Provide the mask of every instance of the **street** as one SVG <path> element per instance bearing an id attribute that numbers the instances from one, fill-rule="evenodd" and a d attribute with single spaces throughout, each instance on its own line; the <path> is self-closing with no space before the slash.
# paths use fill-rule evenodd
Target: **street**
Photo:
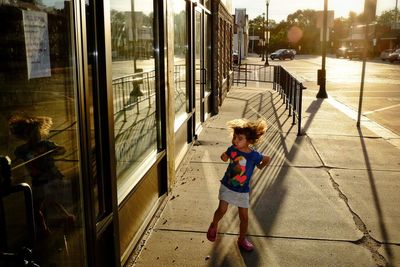
<path id="1" fill-rule="evenodd" d="M 397 63 L 393 64 L 383 61 L 378 58 L 371 61 L 367 61 L 366 68 L 362 113 L 371 120 L 374 121 L 397 134 L 400 134 L 400 118 L 398 115 L 400 112 L 400 64 Z M 359 102 L 361 78 L 362 64 L 361 60 L 338 59 L 331 56 L 327 56 L 326 61 L 326 72 L 327 77 L 326 90 L 329 96 L 346 105 L 357 112 Z M 279 64 L 283 66 L 302 82 L 310 90 L 315 90 L 316 95 L 320 87 L 317 84 L 317 69 L 321 68 L 322 56 L 304 55 L 297 55 L 295 60 L 276 61 L 268 60 L 271 65 Z"/>

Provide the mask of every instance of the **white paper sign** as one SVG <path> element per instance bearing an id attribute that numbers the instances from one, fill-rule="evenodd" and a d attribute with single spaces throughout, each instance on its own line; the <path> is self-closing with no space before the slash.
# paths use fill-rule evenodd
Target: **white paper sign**
<path id="1" fill-rule="evenodd" d="M 27 11 L 23 10 L 23 23 L 25 39 L 26 54 L 28 75 L 28 79 L 46 77 L 51 77 L 50 54 L 49 45 L 48 26 L 47 13 L 43 12 L 31 11 Z"/>
<path id="2" fill-rule="evenodd" d="M 235 8 L 235 24 L 237 24 L 241 28 L 245 26 L 246 22 L 246 9 L 244 8 Z"/>

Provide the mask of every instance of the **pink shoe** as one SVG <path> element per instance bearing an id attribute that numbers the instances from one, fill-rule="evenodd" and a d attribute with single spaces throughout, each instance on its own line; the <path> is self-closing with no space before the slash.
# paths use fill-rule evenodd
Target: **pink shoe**
<path id="1" fill-rule="evenodd" d="M 212 227 L 211 223 L 210 225 L 207 233 L 207 239 L 212 242 L 214 242 L 216 239 L 217 231 L 217 227 Z"/>
<path id="2" fill-rule="evenodd" d="M 239 247 L 246 251 L 250 252 L 251 251 L 254 249 L 254 245 L 248 240 L 245 238 L 241 240 L 238 240 L 237 242 Z"/>

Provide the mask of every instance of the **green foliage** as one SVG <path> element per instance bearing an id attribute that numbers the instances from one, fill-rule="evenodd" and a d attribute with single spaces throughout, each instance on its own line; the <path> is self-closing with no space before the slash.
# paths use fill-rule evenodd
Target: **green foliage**
<path id="1" fill-rule="evenodd" d="M 389 26 L 393 23 L 395 22 L 396 10 L 395 9 L 391 10 L 382 12 L 382 14 L 381 15 L 377 17 L 377 23 L 381 25 L 384 25 Z M 397 16 L 399 16 L 399 12 L 396 13 L 398 13 Z"/>
<path id="2" fill-rule="evenodd" d="M 298 26 L 302 29 L 307 29 L 307 28 L 311 29 L 316 27 L 316 11 L 314 10 L 307 9 L 305 10 L 298 10 L 294 13 L 287 16 L 287 21 L 290 25 L 294 25 Z"/>
<path id="3" fill-rule="evenodd" d="M 270 27 L 271 31 L 270 42 L 269 41 L 271 51 L 276 49 L 289 47 L 297 49 L 301 47 L 300 53 L 312 53 L 319 52 L 320 46 L 320 30 L 316 25 L 316 15 L 317 11 L 308 9 L 303 10 L 299 10 L 287 16 L 287 20 L 281 22 Z M 348 38 L 350 26 L 362 23 L 362 15 L 351 11 L 346 18 L 343 17 L 334 19 L 334 25 L 330 32 L 330 39 L 336 47 L 340 42 L 340 40 Z M 376 17 L 376 21 L 378 25 L 389 26 L 394 22 L 396 13 L 394 9 L 392 10 L 384 11 L 381 15 Z M 295 26 L 298 27 L 302 35 L 300 39 L 296 42 L 289 42 L 288 35 L 290 29 Z M 250 21 L 250 25 L 262 25 L 263 20 L 263 16 L 258 16 L 255 20 Z"/>
<path id="4" fill-rule="evenodd" d="M 334 42 L 340 41 L 339 40 L 347 37 L 349 33 L 349 29 L 351 25 L 350 21 L 347 19 L 340 17 L 342 18 L 336 18 L 334 21 L 333 33 L 331 37 Z"/>
<path id="5" fill-rule="evenodd" d="M 307 9 L 305 10 L 299 10 L 287 16 L 287 21 L 282 21 L 278 24 L 274 26 L 274 28 L 271 33 L 270 44 L 271 50 L 282 48 L 295 48 L 297 51 L 300 46 L 301 48 L 301 53 L 311 53 L 315 52 L 316 48 L 315 44 L 319 42 L 319 30 L 316 26 L 316 21 L 315 17 L 316 11 Z M 298 38 L 295 38 L 295 40 L 288 38 L 288 33 L 294 28 L 298 34 Z"/>

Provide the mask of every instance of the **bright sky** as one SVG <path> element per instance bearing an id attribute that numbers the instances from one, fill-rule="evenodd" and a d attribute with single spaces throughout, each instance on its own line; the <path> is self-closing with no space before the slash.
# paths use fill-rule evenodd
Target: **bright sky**
<path id="1" fill-rule="evenodd" d="M 324 0 L 270 0 L 269 9 L 269 18 L 278 22 L 286 19 L 289 14 L 293 13 L 299 9 L 306 9 L 323 10 L 324 6 Z M 335 18 L 340 17 L 348 17 L 349 11 L 353 11 L 357 13 L 363 12 L 364 4 L 364 0 L 328 0 L 328 10 L 334 10 L 335 14 Z M 265 0 L 232 0 L 232 14 L 234 14 L 234 8 L 246 8 L 246 12 L 249 16 L 249 19 L 252 19 L 265 12 L 266 12 L 266 4 Z M 396 4 L 396 0 L 377 0 L 377 10 L 376 14 L 379 15 L 385 10 L 394 9 Z"/>

